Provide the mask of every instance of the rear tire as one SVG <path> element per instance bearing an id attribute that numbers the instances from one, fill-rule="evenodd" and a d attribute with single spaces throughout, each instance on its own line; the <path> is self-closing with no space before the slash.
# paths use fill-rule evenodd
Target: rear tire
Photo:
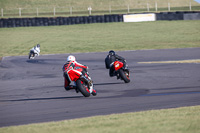
<path id="1" fill-rule="evenodd" d="M 122 69 L 119 69 L 119 73 L 120 77 L 124 80 L 125 83 L 129 83 L 130 81 L 130 79 L 125 73 Z"/>
<path id="2" fill-rule="evenodd" d="M 88 97 L 90 96 L 90 92 L 88 92 L 89 90 L 88 91 L 88 86 L 87 83 L 86 85 L 84 81 L 82 85 L 82 82 L 79 78 L 76 82 L 77 86 L 77 89 L 81 92 L 83 96 Z"/>

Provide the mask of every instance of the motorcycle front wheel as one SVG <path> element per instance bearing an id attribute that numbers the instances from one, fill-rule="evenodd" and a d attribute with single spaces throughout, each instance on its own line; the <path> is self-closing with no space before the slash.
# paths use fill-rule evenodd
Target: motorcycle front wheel
<path id="1" fill-rule="evenodd" d="M 29 59 L 31 59 L 31 53 L 29 53 Z"/>
<path id="2" fill-rule="evenodd" d="M 121 69 L 119 69 L 119 74 L 122 79 L 123 79 L 125 83 L 129 83 L 130 81 L 129 74 L 125 71 L 124 71 Z"/>
<path id="3" fill-rule="evenodd" d="M 34 57 L 34 53 L 32 52 L 30 52 L 29 55 L 29 59 L 31 59 L 31 57 Z"/>
<path id="4" fill-rule="evenodd" d="M 90 96 L 90 92 L 88 86 L 88 84 L 87 83 L 82 81 L 79 79 L 76 81 L 77 88 L 82 94 L 83 96 L 88 97 Z"/>

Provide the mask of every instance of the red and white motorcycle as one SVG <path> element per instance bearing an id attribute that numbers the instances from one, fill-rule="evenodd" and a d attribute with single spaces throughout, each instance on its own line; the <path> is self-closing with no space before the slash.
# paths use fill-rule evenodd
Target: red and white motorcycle
<path id="1" fill-rule="evenodd" d="M 130 82 L 130 78 L 128 77 L 130 77 L 130 73 L 128 68 L 127 67 L 126 65 L 124 68 L 124 63 L 119 61 L 115 61 L 114 64 L 114 68 L 115 72 L 114 70 L 115 75 L 118 75 L 116 76 L 122 80 L 124 80 L 125 83 L 129 83 Z"/>
<path id="2" fill-rule="evenodd" d="M 89 77 L 89 73 L 87 72 L 82 73 L 82 68 L 78 68 L 74 69 L 68 70 L 68 78 L 72 81 L 74 81 L 74 85 L 73 88 L 76 89 L 77 92 L 81 91 L 79 92 L 81 92 L 83 96 L 88 97 L 89 97 L 91 93 L 94 96 L 98 95 L 97 94 L 96 90 L 93 87 L 93 82 L 90 76 Z"/>

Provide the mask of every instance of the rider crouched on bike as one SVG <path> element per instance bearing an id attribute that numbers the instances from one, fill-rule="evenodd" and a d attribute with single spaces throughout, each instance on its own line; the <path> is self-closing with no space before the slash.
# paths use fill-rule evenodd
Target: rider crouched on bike
<path id="1" fill-rule="evenodd" d="M 77 62 L 76 63 L 76 59 L 75 56 L 71 55 L 69 55 L 67 59 L 67 63 L 64 64 L 63 69 L 64 75 L 63 75 L 65 80 L 64 87 L 66 90 L 75 89 L 73 85 L 70 85 L 71 81 L 68 75 L 68 71 L 71 70 L 75 71 L 81 75 L 86 73 L 88 68 L 88 67 Z M 79 71 L 75 69 L 80 69 L 78 68 L 82 68 L 82 73 Z"/>
<path id="2" fill-rule="evenodd" d="M 35 57 L 35 53 L 38 57 L 40 54 L 40 44 L 38 44 L 31 49 L 30 50 L 30 54 L 32 51 L 33 55 L 34 53 L 33 58 Z"/>
<path id="3" fill-rule="evenodd" d="M 105 65 L 108 70 L 109 68 L 109 73 L 110 77 L 117 76 L 116 74 L 115 76 L 114 69 L 114 62 L 117 61 L 121 61 L 124 65 L 125 68 L 126 66 L 126 62 L 125 58 L 122 57 L 116 54 L 115 51 L 111 50 L 110 50 L 106 58 L 105 59 Z"/>

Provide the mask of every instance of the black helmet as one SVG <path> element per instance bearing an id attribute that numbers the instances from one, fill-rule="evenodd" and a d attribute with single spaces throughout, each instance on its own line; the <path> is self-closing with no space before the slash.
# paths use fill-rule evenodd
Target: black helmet
<path id="1" fill-rule="evenodd" d="M 109 53 L 109 55 L 115 55 L 115 52 L 112 50 L 110 50 Z"/>
<path id="2" fill-rule="evenodd" d="M 40 44 L 37 44 L 37 47 L 40 47 Z"/>

